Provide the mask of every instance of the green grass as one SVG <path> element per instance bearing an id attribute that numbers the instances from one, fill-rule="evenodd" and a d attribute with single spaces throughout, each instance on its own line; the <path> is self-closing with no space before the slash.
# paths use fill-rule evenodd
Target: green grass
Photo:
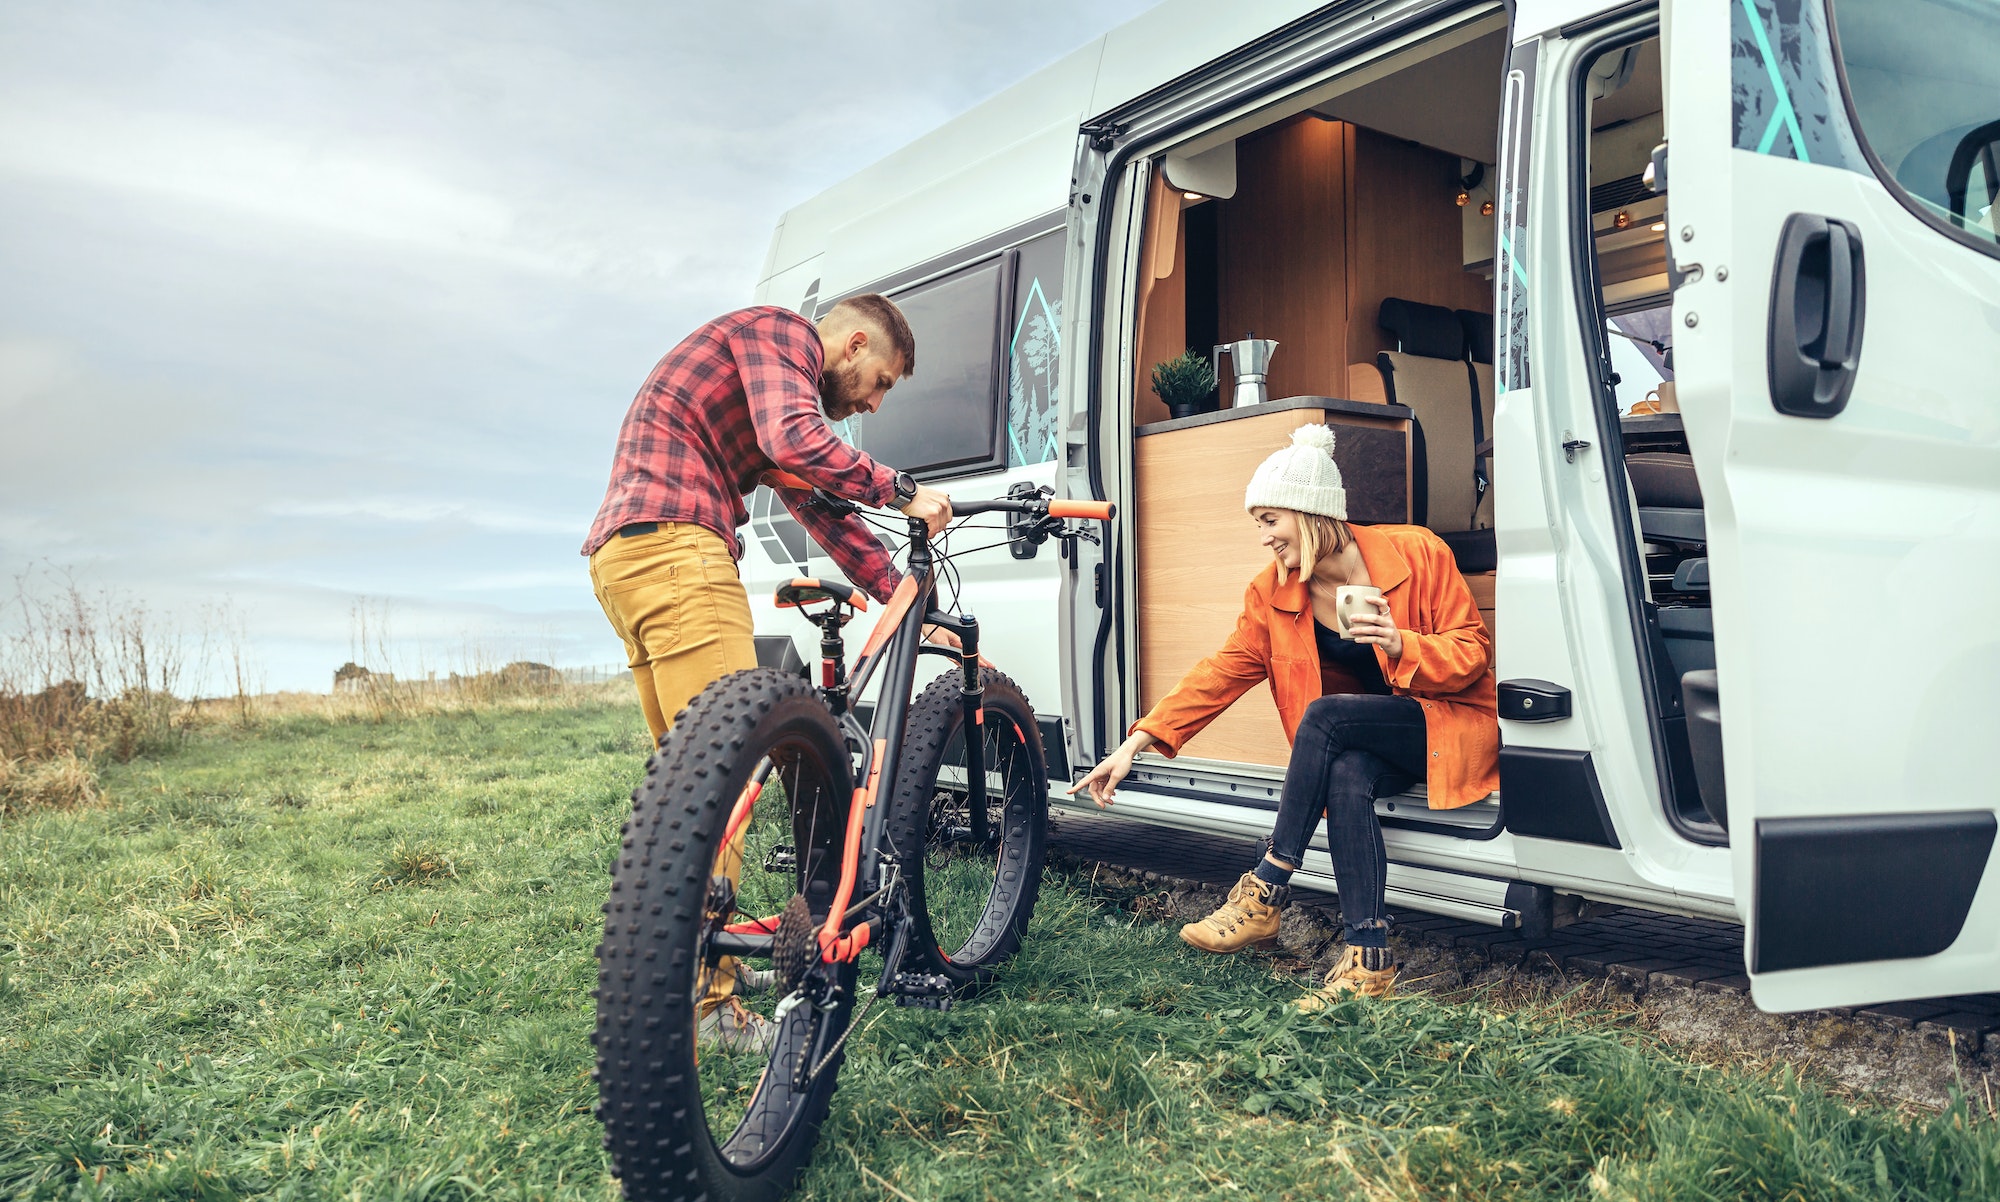
<path id="1" fill-rule="evenodd" d="M 585 705 L 424 716 L 382 726 L 297 718 L 250 733 L 207 732 L 172 758 L 105 768 L 106 807 L 10 818 L 0 828 L 0 1198 L 611 1198 L 589 1081 L 592 966 L 609 854 L 646 742 L 635 706 Z M 1255 960 L 1201 958 L 1081 882 L 1051 876 L 1026 949 L 988 999 L 945 1014 L 874 1007 L 862 1022 L 803 1198 L 1181 1199 L 1190 1197 L 1943 1199 L 2000 1197 L 2000 1135 L 1982 1103 L 1914 1118 L 1788 1078 L 1691 1065 L 1609 1018 L 1553 1004 L 1505 1011 L 1419 996 L 1343 1006 L 1309 1021 L 1283 1007 L 1298 988 Z"/>

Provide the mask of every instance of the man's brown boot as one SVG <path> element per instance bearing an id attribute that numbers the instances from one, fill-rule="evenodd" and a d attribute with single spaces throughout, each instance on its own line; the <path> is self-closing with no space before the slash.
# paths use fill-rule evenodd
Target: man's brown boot
<path id="1" fill-rule="evenodd" d="M 1247 872 L 1232 889 L 1225 903 L 1214 912 L 1198 922 L 1183 926 L 1180 933 L 1184 941 L 1201 950 L 1219 954 L 1232 953 L 1248 945 L 1267 947 L 1275 944 L 1280 924 L 1280 910 L 1289 897 L 1289 887 L 1276 885 Z"/>
<path id="2" fill-rule="evenodd" d="M 1363 962 L 1363 949 L 1350 945 L 1344 947 L 1341 957 L 1320 988 L 1294 1000 L 1293 1005 L 1303 1012 L 1316 1012 L 1330 1005 L 1358 996 L 1377 998 L 1386 997 L 1391 991 L 1397 972 L 1393 964 L 1379 969 L 1366 968 Z"/>

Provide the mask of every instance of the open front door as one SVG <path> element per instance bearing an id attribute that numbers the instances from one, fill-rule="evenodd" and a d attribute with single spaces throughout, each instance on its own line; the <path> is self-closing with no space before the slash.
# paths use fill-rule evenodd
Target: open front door
<path id="1" fill-rule="evenodd" d="M 1699 766 L 1705 801 L 1722 787 L 1755 1001 L 1775 1011 L 2000 989 L 2000 870 L 1993 867 L 2000 767 L 2000 363 L 2000 254 L 1992 205 L 2000 177 L 2000 7 L 1931 0 L 1668 0 L 1666 170 L 1678 395 L 1705 502 L 1718 665 L 1710 681 L 1720 712 L 1720 743 Z"/>

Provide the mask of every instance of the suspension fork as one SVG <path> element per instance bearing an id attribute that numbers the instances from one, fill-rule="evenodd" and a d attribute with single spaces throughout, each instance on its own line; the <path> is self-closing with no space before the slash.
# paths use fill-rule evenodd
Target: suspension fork
<path id="1" fill-rule="evenodd" d="M 967 801 L 971 839 L 982 847 L 989 837 L 986 794 L 987 780 L 984 756 L 983 683 L 980 676 L 979 629 L 977 618 L 973 614 L 953 615 L 935 611 L 926 616 L 926 622 L 951 631 L 960 638 L 962 729 L 966 757 Z"/>

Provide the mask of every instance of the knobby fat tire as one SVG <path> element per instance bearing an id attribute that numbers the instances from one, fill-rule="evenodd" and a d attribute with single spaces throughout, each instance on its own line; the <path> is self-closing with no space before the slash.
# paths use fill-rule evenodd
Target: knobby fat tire
<path id="1" fill-rule="evenodd" d="M 749 1173 L 726 1163 L 708 1127 L 696 1068 L 694 966 L 710 872 L 732 808 L 758 760 L 770 748 L 789 739 L 815 745 L 839 797 L 852 795 L 852 765 L 834 719 L 808 681 L 760 667 L 723 677 L 689 704 L 649 761 L 613 863 L 604 937 L 598 949 L 597 1025 L 593 1035 L 604 1142 L 626 1198 L 639 1202 L 771 1202 L 782 1195 L 808 1160 L 833 1094 L 842 1056 L 833 1056 L 791 1108 L 783 1136 Z M 848 965 L 841 977 L 846 1001 L 823 1017 L 803 1056 L 816 1058 L 838 1038 L 851 1016 L 854 970 Z M 784 1067 L 774 1055 L 759 1095 Z"/>
<path id="2" fill-rule="evenodd" d="M 1018 728 L 1028 779 L 1019 796 L 1008 799 L 992 898 L 1002 893 L 1001 905 L 985 915 L 983 924 L 998 923 L 991 942 L 976 958 L 951 960 L 939 947 L 927 903 L 925 857 L 931 807 L 943 759 L 964 724 L 960 671 L 949 671 L 932 681 L 912 703 L 905 734 L 905 747 L 892 800 L 888 836 L 908 888 L 913 925 L 903 970 L 941 974 L 951 979 L 961 995 L 973 994 L 990 982 L 1000 966 L 1018 950 L 1038 897 L 1046 850 L 1047 766 L 1032 706 L 1017 683 L 994 668 L 981 669 L 985 722 Z"/>

